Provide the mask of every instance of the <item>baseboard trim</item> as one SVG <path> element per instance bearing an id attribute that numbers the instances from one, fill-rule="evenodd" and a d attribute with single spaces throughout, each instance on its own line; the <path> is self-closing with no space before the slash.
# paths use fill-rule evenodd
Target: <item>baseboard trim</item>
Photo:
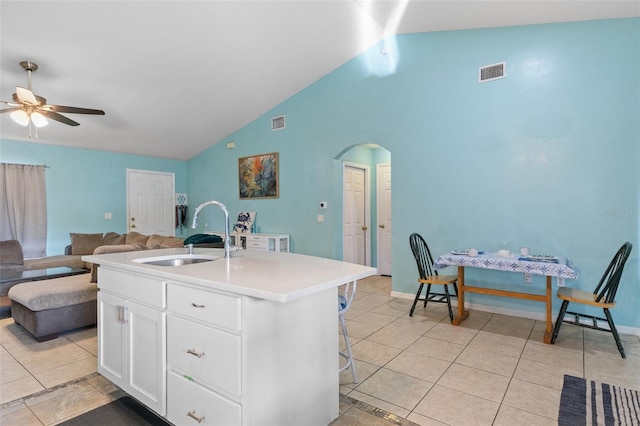
<path id="1" fill-rule="evenodd" d="M 474 303 L 466 302 L 466 308 L 486 312 L 506 315 L 526 318 L 541 321 L 546 321 L 546 316 L 544 313 L 540 313 L 504 308 Z M 616 323 L 616 327 L 619 333 L 640 336 L 640 328 L 617 325 Z M 415 298 L 415 294 L 411 294 L 395 291 L 391 291 L 391 296 L 397 298 L 413 300 Z M 452 299 L 452 305 L 457 307 L 457 299 Z"/>

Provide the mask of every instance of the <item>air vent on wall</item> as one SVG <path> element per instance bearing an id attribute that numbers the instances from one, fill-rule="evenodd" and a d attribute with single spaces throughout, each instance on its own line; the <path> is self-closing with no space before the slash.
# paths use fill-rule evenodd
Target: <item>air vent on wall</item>
<path id="1" fill-rule="evenodd" d="M 285 117 L 284 115 L 272 118 L 272 131 L 284 129 L 285 127 Z"/>
<path id="2" fill-rule="evenodd" d="M 500 63 L 494 64 L 479 68 L 478 79 L 479 83 L 505 78 L 506 76 L 506 62 L 502 62 Z"/>

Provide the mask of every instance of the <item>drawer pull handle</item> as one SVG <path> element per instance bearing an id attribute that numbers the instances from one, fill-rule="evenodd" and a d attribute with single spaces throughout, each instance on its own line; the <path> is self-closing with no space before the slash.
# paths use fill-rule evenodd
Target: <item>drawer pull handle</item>
<path id="1" fill-rule="evenodd" d="M 192 302 L 192 306 L 196 308 L 205 308 L 205 305 L 197 304 L 194 302 Z"/>
<path id="2" fill-rule="evenodd" d="M 199 358 L 203 357 L 206 354 L 203 352 L 196 352 L 196 350 L 194 349 L 189 349 L 188 348 L 187 353 L 195 356 Z"/>
<path id="3" fill-rule="evenodd" d="M 198 422 L 199 423 L 203 422 L 205 420 L 205 416 L 201 416 L 199 417 L 195 414 L 195 410 L 194 410 L 187 413 L 187 416 L 192 418 Z"/>

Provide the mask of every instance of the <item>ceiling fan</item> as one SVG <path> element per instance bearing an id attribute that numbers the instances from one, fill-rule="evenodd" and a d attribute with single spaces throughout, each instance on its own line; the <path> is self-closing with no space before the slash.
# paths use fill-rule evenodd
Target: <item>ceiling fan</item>
<path id="1" fill-rule="evenodd" d="M 32 123 L 36 128 L 42 127 L 48 124 L 47 118 L 72 126 L 77 126 L 80 124 L 59 113 L 67 113 L 105 115 L 105 112 L 101 110 L 48 104 L 46 99 L 33 93 L 31 84 L 32 74 L 39 68 L 36 63 L 29 61 L 23 61 L 19 63 L 27 73 L 28 77 L 28 88 L 16 87 L 16 91 L 13 95 L 13 101 L 0 101 L 10 106 L 10 108 L 0 110 L 0 113 L 6 113 L 10 112 L 13 120 L 19 124 L 25 126 L 29 126 L 31 135 L 31 127 Z"/>

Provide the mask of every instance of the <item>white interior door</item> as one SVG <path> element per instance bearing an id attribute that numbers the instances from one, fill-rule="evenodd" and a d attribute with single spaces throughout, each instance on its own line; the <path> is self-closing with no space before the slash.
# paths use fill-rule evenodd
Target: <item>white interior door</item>
<path id="1" fill-rule="evenodd" d="M 172 173 L 127 169 L 127 192 L 128 232 L 135 231 L 145 235 L 156 234 L 167 236 L 175 236 L 175 177 Z"/>
<path id="2" fill-rule="evenodd" d="M 365 265 L 370 265 L 370 251 L 368 248 L 369 241 L 368 216 L 369 216 L 367 203 L 369 198 L 368 189 L 368 167 L 359 165 L 345 163 L 343 175 L 343 260 L 348 262 Z"/>
<path id="3" fill-rule="evenodd" d="M 378 225 L 377 234 L 377 261 L 378 273 L 381 275 L 391 275 L 392 257 L 391 243 L 392 229 L 391 202 L 391 163 L 379 163 L 376 168 L 377 216 L 377 221 Z"/>

